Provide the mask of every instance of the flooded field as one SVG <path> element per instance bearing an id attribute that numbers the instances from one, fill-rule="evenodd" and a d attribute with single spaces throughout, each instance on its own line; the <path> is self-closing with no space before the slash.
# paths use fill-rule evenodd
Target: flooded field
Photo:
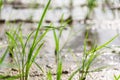
<path id="1" fill-rule="evenodd" d="M 119 76 L 120 74 L 120 37 L 118 36 L 113 40 L 112 38 L 116 36 L 116 35 L 120 33 L 120 25 L 119 21 L 120 21 L 119 17 L 120 1 L 118 0 L 50 0 L 51 2 L 44 17 L 44 21 L 40 24 L 41 17 L 43 17 L 43 12 L 46 5 L 49 0 L 35 0 L 37 1 L 31 0 L 3 0 L 3 4 L 0 11 L 0 53 L 1 57 L 0 62 L 0 80 L 9 80 L 12 76 L 19 75 L 19 72 L 25 76 L 16 64 L 13 58 L 18 59 L 13 55 L 12 59 L 9 50 L 6 55 L 5 59 L 1 65 L 2 56 L 7 48 L 11 47 L 9 38 L 13 35 L 14 38 L 18 34 L 15 39 L 18 43 L 17 47 L 18 51 L 15 52 L 15 56 L 21 59 L 17 61 L 21 61 L 24 60 L 28 62 L 24 63 L 25 70 L 28 64 L 31 65 L 29 75 L 29 79 L 24 79 L 20 78 L 20 80 L 75 80 L 120 80 L 118 79 L 114 79 L 114 75 Z M 36 46 L 35 50 L 39 47 L 40 44 L 42 47 L 35 59 L 35 60 L 30 63 L 27 60 L 27 57 L 29 57 L 30 50 Z M 74 78 L 70 79 L 71 74 L 75 71 L 81 66 L 84 66 L 83 62 L 84 58 L 88 60 L 88 64 L 85 65 L 88 66 L 88 70 L 84 69 L 89 72 L 79 71 L 72 77 Z M 58 69 L 58 63 L 55 62 L 58 57 L 56 56 L 58 48 L 58 54 L 60 51 L 60 61 L 62 58 L 62 69 L 61 74 L 62 74 L 61 79 L 58 79 L 58 73 L 57 71 L 61 70 L 61 69 Z M 20 57 L 23 52 L 24 54 L 24 50 L 23 46 L 19 46 L 19 44 L 23 44 L 21 41 L 25 42 L 28 38 L 29 34 L 34 31 L 36 34 L 31 35 L 29 42 L 25 47 L 26 53 L 25 59 Z M 9 33 L 5 33 L 10 31 L 13 32 L 17 29 L 18 30 L 22 30 L 22 39 L 19 31 L 10 35 Z M 96 53 L 100 55 L 97 58 L 93 59 L 92 63 L 89 65 L 89 61 L 92 56 L 97 57 Z M 33 52 L 31 59 L 34 59 L 34 55 L 36 51 Z M 35 44 L 32 42 L 40 40 L 40 43 L 35 42 Z M 47 78 L 52 74 L 52 79 Z M 80 78 L 80 76 L 84 76 L 85 74 L 85 78 Z M 38 30 L 38 37 L 35 39 Z M 86 38 L 87 32 L 88 33 L 87 40 Z M 63 31 L 59 36 L 61 30 Z M 45 37 L 42 39 L 41 35 Z M 45 31 L 49 28 L 48 32 Z M 39 30 L 39 24 L 41 28 Z M 86 45 L 84 44 L 86 39 Z M 21 52 L 21 55 L 17 53 Z M 83 57 L 87 54 L 87 57 Z M 85 47 L 86 49 L 88 51 L 85 51 Z M 13 48 L 13 53 L 15 50 Z M 91 53 L 90 55 L 87 53 Z M 100 47 L 98 46 L 103 45 Z M 57 40 L 58 37 L 58 42 Z M 87 77 L 86 75 L 87 72 Z"/>

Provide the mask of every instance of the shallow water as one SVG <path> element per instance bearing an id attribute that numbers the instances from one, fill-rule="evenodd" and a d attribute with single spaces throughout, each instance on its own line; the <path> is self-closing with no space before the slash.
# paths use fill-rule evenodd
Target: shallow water
<path id="1" fill-rule="evenodd" d="M 78 67 L 78 64 L 81 65 L 82 54 L 83 48 L 83 44 L 85 33 L 86 24 L 84 24 L 84 19 L 87 13 L 88 8 L 87 7 L 85 3 L 86 0 L 73 0 L 73 5 L 71 10 L 70 0 L 60 1 L 61 0 L 56 0 L 51 4 L 55 4 L 56 5 L 51 5 L 51 7 L 48 11 L 48 13 L 43 24 L 45 26 L 52 22 L 56 27 L 60 25 L 60 23 L 59 23 L 62 13 L 64 13 L 65 18 L 64 20 L 69 19 L 67 18 L 72 17 L 72 27 L 71 26 L 71 22 L 69 26 L 68 24 L 66 31 L 65 29 L 60 40 L 61 44 L 60 48 L 64 44 L 67 39 L 69 32 L 73 35 L 70 39 L 70 40 L 65 48 L 62 53 L 63 60 L 63 70 L 70 72 L 67 76 Z M 23 34 L 25 34 L 24 38 L 26 38 L 26 35 L 33 30 L 37 29 L 36 28 L 41 15 L 41 13 L 43 10 L 43 6 L 45 5 L 44 0 L 37 0 L 36 3 L 42 4 L 37 8 L 29 8 L 29 6 L 21 7 L 21 6 L 32 3 L 27 0 L 19 0 L 22 4 L 17 5 L 17 8 L 11 4 L 7 3 L 2 10 L 0 16 L 0 20 L 4 20 L 0 24 L 0 38 L 2 38 L 1 42 L 7 41 L 6 40 L 5 35 L 5 31 L 8 31 L 8 27 L 12 28 L 13 27 L 17 28 L 19 23 L 22 23 Z M 95 40 L 96 40 L 98 45 L 100 45 L 111 39 L 114 36 L 119 33 L 119 23 L 115 21 L 119 21 L 119 11 L 115 11 L 113 12 L 107 7 L 105 8 L 106 12 L 105 13 L 101 11 L 102 9 L 102 5 L 101 0 L 100 0 L 99 4 L 101 4 L 95 8 L 95 13 L 91 16 L 93 19 L 87 21 L 87 26 L 91 27 L 91 31 L 89 39 L 91 42 Z M 110 75 L 118 74 L 120 71 L 119 69 L 120 65 L 120 49 L 115 47 L 112 48 L 114 49 L 109 49 L 105 48 L 104 50 L 101 50 L 101 54 L 95 61 L 91 69 L 103 66 L 110 66 L 110 68 L 109 69 L 105 69 L 102 71 L 94 73 L 90 73 L 93 75 L 94 79 L 91 80 L 112 80 Z M 54 74 L 56 67 L 55 58 L 54 53 L 55 47 L 52 30 L 50 31 L 45 38 L 46 43 L 45 44 L 42 51 L 41 52 L 37 58 L 36 62 L 38 62 L 45 70 L 50 68 L 51 67 Z M 108 46 L 115 45 L 119 46 L 120 42 L 119 37 L 118 37 Z M 68 50 L 69 47 L 73 52 L 76 58 L 77 59 L 74 59 L 72 54 Z M 3 23 L 5 19 L 5 21 L 10 21 L 10 23 Z M 34 68 L 35 67 L 31 68 L 36 71 L 39 71 L 34 69 Z M 9 58 L 7 58 L 6 61 L 9 61 Z M 113 29 L 115 25 L 117 28 Z M 18 22 L 14 22 L 15 19 Z M 1 52 L 0 52 L 1 55 L 3 53 Z M 72 28 L 72 32 L 70 32 Z M 90 80 L 89 78 L 88 76 L 88 80 Z"/>

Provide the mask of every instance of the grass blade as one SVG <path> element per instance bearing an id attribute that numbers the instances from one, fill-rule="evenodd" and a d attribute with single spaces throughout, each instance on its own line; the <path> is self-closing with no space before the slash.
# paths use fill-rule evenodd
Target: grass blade
<path id="1" fill-rule="evenodd" d="M 53 30 L 54 37 L 55 43 L 56 51 L 59 51 L 59 40 L 57 36 L 57 34 L 54 28 Z"/>
<path id="2" fill-rule="evenodd" d="M 13 36 L 14 35 L 12 35 L 8 32 L 6 32 L 6 33 L 8 37 L 12 42 L 12 44 L 17 45 L 17 43 Z"/>
<path id="3" fill-rule="evenodd" d="M 0 59 L 0 66 L 2 64 L 8 52 L 8 47 L 5 52 L 1 58 Z"/>
<path id="4" fill-rule="evenodd" d="M 109 44 L 115 39 L 119 36 L 118 34 L 112 38 L 108 41 L 102 45 L 96 48 L 96 52 L 97 51 L 102 48 Z"/>
<path id="5" fill-rule="evenodd" d="M 31 64 L 31 60 L 35 59 L 33 58 L 32 58 L 35 46 L 34 46 L 36 42 L 38 35 L 38 33 L 42 24 L 44 18 L 46 14 L 48 8 L 50 4 L 51 0 L 49 0 L 42 14 L 42 16 L 39 22 L 37 29 L 35 33 L 33 42 L 31 48 L 30 48 L 27 60 L 26 64 L 27 62 L 26 67 L 26 72 L 25 77 L 26 75 L 25 79 L 28 80 L 29 69 L 30 69 Z M 34 54 L 34 56 L 35 56 L 35 55 Z"/>
<path id="6" fill-rule="evenodd" d="M 47 80 L 52 80 L 52 74 L 50 70 L 49 70 L 47 74 Z"/>
<path id="7" fill-rule="evenodd" d="M 34 62 L 37 67 L 42 71 L 43 74 L 44 72 L 44 71 L 40 65 L 38 63 Z"/>
<path id="8" fill-rule="evenodd" d="M 34 54 L 32 58 L 31 63 L 32 64 L 40 51 L 44 43 L 44 41 L 38 48 Z"/>
<path id="9" fill-rule="evenodd" d="M 33 43 L 34 44 L 38 35 L 38 33 L 43 22 L 43 20 L 46 14 L 48 8 L 50 4 L 51 0 L 49 0 L 42 14 L 42 16 L 39 22 L 36 32 Z"/>
<path id="10" fill-rule="evenodd" d="M 62 62 L 63 61 L 59 60 L 57 70 L 57 80 L 61 80 L 62 70 Z"/>

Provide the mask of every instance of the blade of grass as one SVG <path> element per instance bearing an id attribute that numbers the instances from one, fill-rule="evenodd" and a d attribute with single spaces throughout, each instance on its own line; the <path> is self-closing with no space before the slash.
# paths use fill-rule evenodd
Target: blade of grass
<path id="1" fill-rule="evenodd" d="M 38 48 L 32 58 L 30 63 L 27 65 L 29 70 L 31 66 L 39 52 L 44 43 L 42 43 Z M 26 74 L 27 76 L 29 72 L 27 72 Z M 29 71 L 28 69 L 27 71 Z"/>
<path id="2" fill-rule="evenodd" d="M 36 42 L 38 34 L 39 31 L 42 24 L 44 18 L 46 14 L 48 8 L 50 4 L 51 0 L 49 0 L 42 14 L 42 16 L 38 25 L 34 38 L 31 48 L 30 48 L 27 60 L 26 69 L 25 79 L 28 80 L 28 76 L 31 63 L 32 55 L 34 50 L 34 46 Z"/>
<path id="3" fill-rule="evenodd" d="M 38 33 L 40 29 L 42 24 L 47 11 L 50 4 L 51 0 L 48 0 L 48 2 L 42 14 L 42 16 L 38 25 L 34 39 L 33 44 L 34 44 L 38 35 Z"/>
<path id="4" fill-rule="evenodd" d="M 47 80 L 54 80 L 52 78 L 52 74 L 50 70 L 49 70 L 47 74 Z"/>
<path id="5" fill-rule="evenodd" d="M 6 32 L 6 36 L 7 35 L 10 40 L 11 38 L 12 44 L 17 45 L 17 43 L 13 36 L 13 35 L 8 32 Z"/>
<path id="6" fill-rule="evenodd" d="M 0 66 L 2 64 L 8 52 L 8 47 L 5 52 L 0 59 Z"/>
<path id="7" fill-rule="evenodd" d="M 57 34 L 55 30 L 55 28 L 53 31 L 55 43 L 56 49 L 56 51 L 59 51 L 59 39 L 57 38 Z"/>
<path id="8" fill-rule="evenodd" d="M 49 0 L 47 4 L 47 5 L 44 10 L 40 21 L 38 25 L 38 27 L 36 31 L 34 39 L 29 53 L 27 62 L 29 63 L 30 60 L 32 56 L 33 49 L 34 45 L 36 42 L 38 34 L 38 30 L 39 31 L 44 18 L 46 13 L 51 0 Z"/>
<path id="9" fill-rule="evenodd" d="M 59 52 L 59 40 L 57 36 L 57 34 L 54 28 L 53 31 L 53 32 L 55 44 L 55 54 L 56 62 L 58 62 L 60 56 L 58 55 L 60 55 Z"/>
<path id="10" fill-rule="evenodd" d="M 43 74 L 44 72 L 44 71 L 40 65 L 38 63 L 34 62 L 37 67 L 42 71 Z"/>
<path id="11" fill-rule="evenodd" d="M 102 45 L 96 48 L 96 52 L 97 51 L 109 44 L 120 35 L 118 34 L 112 38 L 108 41 Z"/>
<path id="12" fill-rule="evenodd" d="M 40 45 L 34 54 L 31 61 L 31 65 L 29 66 L 31 66 L 33 62 L 34 62 L 36 57 L 40 51 L 44 43 L 44 42 L 41 44 Z"/>
<path id="13" fill-rule="evenodd" d="M 89 31 L 88 33 L 89 30 L 87 30 L 85 35 L 84 46 L 84 51 L 82 61 L 82 71 L 85 71 L 85 65 L 87 58 L 88 54 L 87 53 L 87 43 L 88 35 Z M 84 72 L 83 74 L 82 72 L 81 77 L 78 77 L 82 79 L 84 75 Z"/>
<path id="14" fill-rule="evenodd" d="M 28 35 L 23 48 L 22 51 L 25 55 L 25 50 L 27 46 L 27 44 L 31 38 L 31 37 L 34 33 L 36 31 L 33 31 Z"/>
<path id="15" fill-rule="evenodd" d="M 47 29 L 40 37 L 36 42 L 35 44 L 34 42 L 34 47 L 33 47 L 34 49 L 37 45 L 45 36 L 50 29 Z"/>
<path id="16" fill-rule="evenodd" d="M 63 21 L 64 15 L 65 14 L 62 14 L 61 19 L 61 26 L 63 26 Z M 62 32 L 64 28 L 65 27 L 63 27 L 60 29 L 59 38 L 60 38 L 62 34 Z"/>
<path id="17" fill-rule="evenodd" d="M 103 66 L 101 67 L 100 67 L 90 71 L 88 72 L 98 72 L 102 70 L 103 69 L 107 68 L 109 66 Z"/>
<path id="18" fill-rule="evenodd" d="M 81 70 L 84 71 L 85 70 L 86 73 L 89 69 L 90 65 L 94 59 L 98 56 L 98 54 L 94 54 L 94 53 L 107 45 L 111 42 L 116 38 L 119 36 L 117 35 L 102 45 L 96 48 L 94 48 L 90 51 L 89 51 L 87 55 L 90 55 L 89 59 L 87 61 L 87 56 L 84 56 L 83 57 L 84 60 L 84 57 L 86 57 L 84 61 L 84 65 L 83 64 L 82 67 L 79 68 L 73 72 L 70 76 L 68 80 L 72 80 L 72 79 L 76 73 L 77 73 Z M 87 74 L 82 74 L 82 76 L 80 80 L 82 80 L 84 77 L 84 80 Z M 84 67 L 84 68 L 83 70 L 83 65 Z M 84 49 L 85 49 L 85 48 L 84 47 Z M 85 51 L 86 53 L 86 50 Z M 86 67 L 88 68 L 85 68 Z"/>
<path id="19" fill-rule="evenodd" d="M 62 70 L 62 62 L 63 61 L 59 60 L 57 70 L 57 80 L 61 80 Z"/>

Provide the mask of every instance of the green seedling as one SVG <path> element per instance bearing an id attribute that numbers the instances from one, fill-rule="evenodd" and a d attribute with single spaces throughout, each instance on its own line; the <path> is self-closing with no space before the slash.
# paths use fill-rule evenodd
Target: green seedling
<path id="1" fill-rule="evenodd" d="M 43 39 L 49 30 L 50 29 L 46 29 L 43 33 L 44 34 L 39 35 L 39 32 L 41 28 L 45 15 L 50 4 L 51 0 L 49 0 L 43 12 L 42 16 L 38 25 L 37 29 L 28 35 L 26 41 L 24 42 L 23 38 L 23 34 L 21 28 L 20 28 L 17 30 L 9 32 L 6 32 L 6 33 L 8 40 L 8 50 L 13 59 L 16 63 L 18 67 L 19 75 L 20 75 L 19 78 L 21 80 L 28 80 L 29 74 L 30 69 L 35 60 L 35 59 L 39 53 L 44 43 Z M 31 44 L 29 42 L 32 36 L 34 36 L 34 38 L 29 50 L 27 54 L 26 47 L 27 49 L 27 44 Z M 8 77 L 11 78 L 14 77 L 12 76 Z M 4 60 L 2 59 L 0 61 L 1 62 Z M 4 59 L 4 54 L 3 57 Z M 2 80 L 2 77 L 1 78 Z"/>
<path id="2" fill-rule="evenodd" d="M 87 47 L 86 44 L 87 46 L 86 41 L 88 35 L 87 33 L 86 38 L 84 42 L 84 52 L 82 60 L 82 65 L 76 70 L 71 74 L 68 80 L 72 80 L 76 73 L 77 74 L 79 71 L 81 75 L 79 79 L 80 80 L 85 80 L 88 73 L 90 72 L 92 72 L 88 70 L 90 69 L 92 62 L 101 54 L 97 54 L 97 51 L 103 48 L 109 44 L 111 42 L 117 37 L 119 36 L 117 35 L 107 42 L 102 45 L 97 47 L 98 46 L 94 46 L 91 50 L 87 51 Z M 103 68 L 102 66 L 101 68 L 100 68 L 93 70 L 93 71 L 97 71 Z"/>

